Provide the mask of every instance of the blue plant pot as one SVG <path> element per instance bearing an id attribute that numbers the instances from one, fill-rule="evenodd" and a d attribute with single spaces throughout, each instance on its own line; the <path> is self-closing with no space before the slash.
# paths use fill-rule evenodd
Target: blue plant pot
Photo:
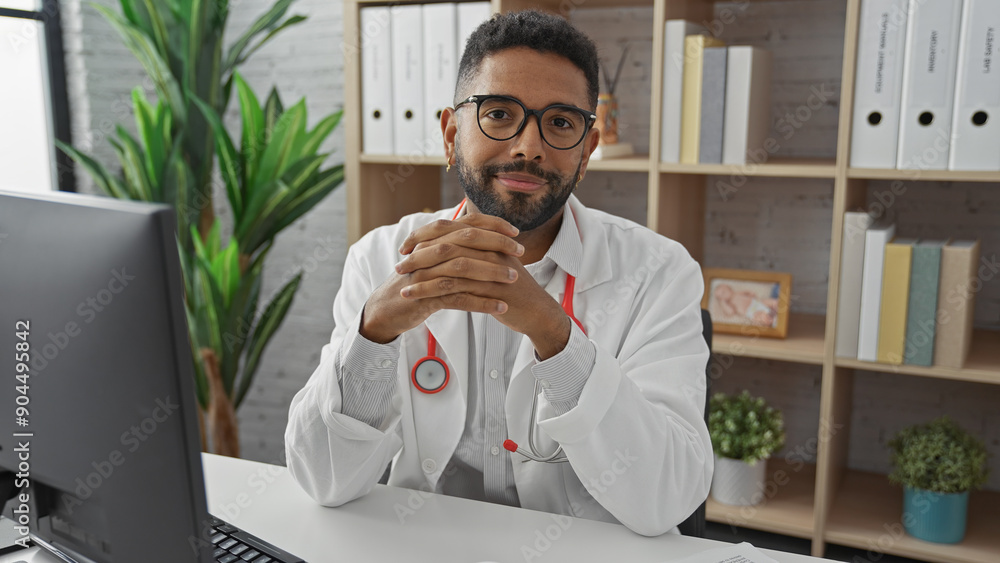
<path id="1" fill-rule="evenodd" d="M 902 520 L 907 533 L 916 538 L 929 542 L 951 544 L 960 542 L 964 536 L 966 528 L 966 520 L 969 492 L 946 494 L 904 487 L 903 516 Z"/>

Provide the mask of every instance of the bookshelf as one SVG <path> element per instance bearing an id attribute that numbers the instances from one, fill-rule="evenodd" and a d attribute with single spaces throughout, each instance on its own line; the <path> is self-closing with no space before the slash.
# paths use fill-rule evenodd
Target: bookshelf
<path id="1" fill-rule="evenodd" d="M 830 180 L 833 193 L 826 314 L 791 314 L 788 337 L 782 340 L 718 334 L 713 345 L 713 353 L 821 367 L 816 464 L 790 464 L 781 460 L 770 460 L 767 474 L 787 477 L 765 504 L 750 508 L 730 507 L 708 500 L 709 520 L 812 540 L 812 555 L 822 556 L 828 542 L 930 561 L 992 562 L 1000 551 L 1000 536 L 989 533 L 1000 524 L 1000 493 L 973 492 L 967 540 L 954 546 L 930 544 L 905 537 L 884 541 L 887 526 L 900 522 L 901 491 L 888 485 L 885 476 L 851 470 L 847 464 L 855 371 L 872 371 L 945 380 L 1000 384 L 1000 333 L 977 330 L 968 362 L 962 369 L 887 365 L 834 357 L 834 342 L 844 211 L 865 207 L 869 181 L 895 181 L 1000 182 L 1000 172 L 969 172 L 853 169 L 848 166 L 858 20 L 861 0 L 842 0 L 846 10 L 846 28 L 833 30 L 844 38 L 835 158 L 773 158 L 766 163 L 735 166 L 659 163 L 664 31 L 663 24 L 668 19 L 712 20 L 714 4 L 708 0 L 492 0 L 493 12 L 535 7 L 559 13 L 569 8 L 652 6 L 653 12 L 649 154 L 617 160 L 592 161 L 588 170 L 646 175 L 646 226 L 684 244 L 696 259 L 703 260 L 706 219 L 705 185 L 709 176 L 736 176 Z M 395 222 L 401 216 L 427 208 L 441 207 L 442 157 L 361 155 L 360 52 L 345 48 L 345 104 L 348 237 L 352 243 L 373 227 Z M 360 46 L 359 9 L 367 5 L 387 5 L 384 1 L 344 0 L 344 44 Z"/>

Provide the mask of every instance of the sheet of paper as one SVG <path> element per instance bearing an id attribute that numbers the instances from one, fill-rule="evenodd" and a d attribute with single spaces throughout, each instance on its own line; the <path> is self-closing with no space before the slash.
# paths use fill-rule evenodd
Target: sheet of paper
<path id="1" fill-rule="evenodd" d="M 743 542 L 721 548 L 711 549 L 680 559 L 668 563 L 778 563 L 774 559 L 766 555 L 748 542 Z"/>

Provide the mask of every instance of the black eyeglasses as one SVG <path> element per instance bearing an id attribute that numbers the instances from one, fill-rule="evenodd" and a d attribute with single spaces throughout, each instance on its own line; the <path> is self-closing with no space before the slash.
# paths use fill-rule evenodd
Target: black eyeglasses
<path id="1" fill-rule="evenodd" d="M 597 118 L 595 114 L 575 106 L 563 104 L 554 104 L 540 110 L 528 109 L 516 98 L 500 95 L 474 95 L 455 105 L 456 109 L 465 104 L 476 104 L 479 127 L 486 136 L 497 141 L 506 141 L 518 135 L 524 129 L 528 116 L 532 115 L 536 117 L 541 137 L 550 146 L 559 150 L 568 150 L 578 145 Z"/>

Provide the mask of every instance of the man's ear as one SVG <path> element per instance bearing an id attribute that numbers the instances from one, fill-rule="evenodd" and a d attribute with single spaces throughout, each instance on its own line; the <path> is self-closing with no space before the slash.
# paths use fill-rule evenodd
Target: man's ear
<path id="1" fill-rule="evenodd" d="M 455 155 L 455 140 L 457 133 L 457 116 L 454 108 L 444 108 L 442 112 L 440 124 L 442 132 L 446 159 L 446 163 L 453 163 Z"/>
<path id="2" fill-rule="evenodd" d="M 582 143 L 584 146 L 583 151 L 583 155 L 580 169 L 582 176 L 585 172 L 591 156 L 597 147 L 600 139 L 600 132 L 596 127 L 592 127 L 586 136 Z"/>

